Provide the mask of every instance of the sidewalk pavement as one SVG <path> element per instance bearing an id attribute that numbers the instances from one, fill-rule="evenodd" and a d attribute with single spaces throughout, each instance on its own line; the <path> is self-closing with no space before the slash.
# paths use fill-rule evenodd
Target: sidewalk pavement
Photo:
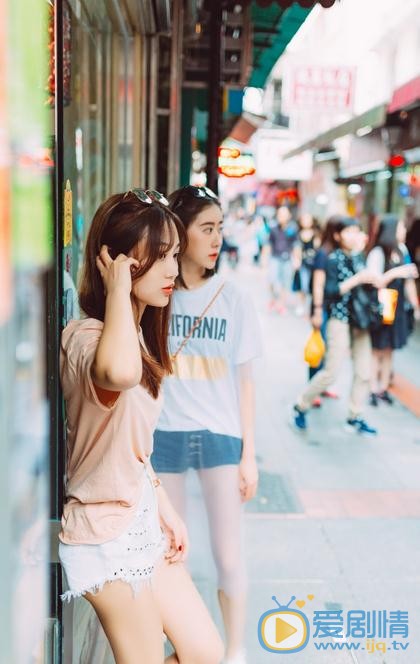
<path id="1" fill-rule="evenodd" d="M 377 438 L 366 438 L 344 432 L 344 424 L 351 366 L 346 363 L 336 387 L 341 397 L 338 401 L 325 400 L 321 409 L 309 413 L 309 433 L 305 436 L 298 435 L 288 424 L 290 407 L 307 379 L 307 369 L 302 359 L 304 343 L 310 330 L 308 321 L 289 313 L 282 316 L 267 313 L 267 292 L 265 274 L 257 268 L 248 266 L 239 269 L 232 277 L 253 297 L 261 317 L 265 342 L 265 357 L 257 369 L 257 444 L 260 479 L 258 496 L 246 507 L 246 547 L 250 581 L 247 635 L 248 664 L 268 664 L 282 657 L 263 650 L 258 641 L 257 630 L 259 618 L 264 612 L 277 607 L 271 596 L 286 605 L 293 595 L 307 613 L 311 626 L 313 611 L 343 610 L 345 618 L 349 610 L 409 611 L 409 638 L 374 639 L 390 644 L 394 640 L 410 644 L 406 651 L 369 653 L 363 640 L 358 651 L 318 651 L 314 645 L 322 639 L 311 638 L 306 649 L 288 656 L 295 664 L 339 664 L 348 662 L 380 664 L 418 664 L 420 660 L 420 572 L 418 552 L 420 548 L 420 421 L 401 403 L 366 408 L 366 419 L 380 430 Z M 207 534 L 204 529 L 205 517 L 196 476 L 190 474 L 189 481 L 192 550 L 190 569 L 217 622 L 221 625 L 215 590 L 215 577 Z M 419 380 L 419 336 L 395 356 L 396 373 L 412 385 Z"/>

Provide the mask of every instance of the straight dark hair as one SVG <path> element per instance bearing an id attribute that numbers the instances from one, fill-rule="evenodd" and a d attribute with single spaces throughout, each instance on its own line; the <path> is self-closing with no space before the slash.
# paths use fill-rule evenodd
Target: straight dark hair
<path id="1" fill-rule="evenodd" d="M 329 217 L 324 228 L 323 229 L 321 239 L 321 246 L 328 254 L 337 246 L 333 235 L 343 229 L 342 222 L 345 217 L 341 215 L 333 215 Z"/>
<path id="2" fill-rule="evenodd" d="M 359 222 L 356 218 L 348 216 L 344 216 L 338 215 L 335 223 L 335 227 L 334 231 L 332 235 L 332 248 L 335 249 L 340 248 L 340 242 L 336 240 L 335 235 L 341 233 L 344 229 L 352 226 L 356 226 L 360 228 Z"/>
<path id="3" fill-rule="evenodd" d="M 180 218 L 186 232 L 190 225 L 203 210 L 214 205 L 221 209 L 221 203 L 215 198 L 194 196 L 186 186 L 171 193 L 168 198 L 171 210 Z M 217 270 L 205 268 L 204 279 L 212 277 Z M 177 281 L 183 288 L 187 288 L 182 276 L 182 271 L 181 269 Z"/>
<path id="4" fill-rule="evenodd" d="M 393 253 L 396 253 L 402 261 L 402 253 L 398 246 L 398 242 L 396 237 L 399 220 L 397 215 L 390 213 L 388 214 L 380 215 L 378 229 L 375 241 L 374 242 L 374 247 L 380 247 L 383 251 L 385 258 L 385 265 L 387 269 L 391 264 L 391 258 Z"/>
<path id="5" fill-rule="evenodd" d="M 87 237 L 84 262 L 79 292 L 80 306 L 87 316 L 103 321 L 105 314 L 105 298 L 103 281 L 95 263 L 102 245 L 107 245 L 110 255 L 114 259 L 121 253 L 126 255 L 131 251 L 140 263 L 138 270 L 131 275 L 134 282 L 148 272 L 154 263 L 174 245 L 177 230 L 182 252 L 186 246 L 186 236 L 184 228 L 176 215 L 168 208 L 155 201 L 151 204 L 146 204 L 140 201 L 134 193 L 127 194 L 114 194 L 102 203 L 95 214 Z M 168 348 L 168 339 L 170 307 L 155 307 L 148 305 L 142 317 L 142 330 L 148 353 L 141 348 L 143 367 L 141 384 L 153 397 L 157 399 L 161 382 L 165 374 L 172 372 L 172 364 Z M 165 231 L 169 231 L 169 243 L 163 240 Z M 136 304 L 132 295 L 132 304 Z"/>

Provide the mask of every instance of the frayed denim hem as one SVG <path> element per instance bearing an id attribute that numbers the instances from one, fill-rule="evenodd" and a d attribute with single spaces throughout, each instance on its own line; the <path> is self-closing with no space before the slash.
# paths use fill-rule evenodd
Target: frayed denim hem
<path id="1" fill-rule="evenodd" d="M 111 583 L 115 581 L 122 581 L 131 586 L 133 593 L 133 598 L 135 598 L 141 590 L 145 587 L 151 588 L 152 574 L 150 574 L 147 578 L 132 580 L 127 579 L 126 575 L 114 576 L 113 578 L 107 579 L 89 588 L 78 591 L 74 590 L 69 590 L 60 595 L 60 599 L 64 602 L 70 603 L 71 600 L 85 596 L 88 593 L 95 595 L 102 591 L 106 583 Z"/>

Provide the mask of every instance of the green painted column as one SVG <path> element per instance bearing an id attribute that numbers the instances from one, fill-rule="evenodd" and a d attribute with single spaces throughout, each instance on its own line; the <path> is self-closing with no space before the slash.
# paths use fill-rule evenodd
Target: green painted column
<path id="1" fill-rule="evenodd" d="M 182 94 L 181 128 L 181 151 L 180 158 L 181 162 L 180 167 L 180 186 L 189 185 L 192 159 L 191 140 L 191 133 L 193 125 L 194 107 L 194 97 L 195 91 L 192 89 L 183 89 Z"/>

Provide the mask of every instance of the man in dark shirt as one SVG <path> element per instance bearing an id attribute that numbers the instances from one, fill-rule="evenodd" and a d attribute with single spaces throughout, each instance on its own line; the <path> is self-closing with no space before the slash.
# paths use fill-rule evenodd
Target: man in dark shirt
<path id="1" fill-rule="evenodd" d="M 291 291 L 293 272 L 293 263 L 295 260 L 295 250 L 297 233 L 296 226 L 291 220 L 291 215 L 289 209 L 282 205 L 277 212 L 277 218 L 278 224 L 271 229 L 268 242 L 271 252 L 269 271 L 271 295 L 272 296 L 269 307 L 271 311 L 275 309 L 280 313 L 285 313 L 286 307 L 287 293 Z"/>

